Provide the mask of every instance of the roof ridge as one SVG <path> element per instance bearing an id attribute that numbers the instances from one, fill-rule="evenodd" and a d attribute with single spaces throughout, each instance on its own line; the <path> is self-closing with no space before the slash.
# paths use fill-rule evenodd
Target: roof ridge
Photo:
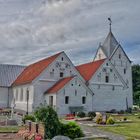
<path id="1" fill-rule="evenodd" d="M 75 66 L 76 67 L 84 65 L 93 63 L 101 61 L 108 59 L 106 58 L 98 60 L 97 60 L 86 63 L 85 63 Z"/>
<path id="2" fill-rule="evenodd" d="M 62 53 L 63 52 L 59 52 L 59 53 L 54 54 L 43 59 L 37 61 L 28 65 L 27 67 L 31 65 L 33 65 L 46 60 L 50 58 L 54 57 Z"/>
<path id="3" fill-rule="evenodd" d="M 58 80 L 53 86 L 48 89 L 45 93 L 55 93 L 63 88 L 66 84 L 72 80 L 75 76 L 68 76 L 70 77 L 65 77 L 61 79 Z"/>
<path id="4" fill-rule="evenodd" d="M 93 61 L 89 63 L 81 64 L 83 65 L 76 66 L 76 68 L 84 79 L 87 81 L 89 81 L 100 67 L 104 62 L 106 59 L 100 59 L 102 60 Z"/>
<path id="5" fill-rule="evenodd" d="M 26 84 L 32 82 L 35 78 L 41 74 L 41 72 L 49 66 L 62 52 L 60 52 L 51 56 L 36 62 L 27 66 L 23 71 L 18 77 L 13 84 L 14 85 Z"/>

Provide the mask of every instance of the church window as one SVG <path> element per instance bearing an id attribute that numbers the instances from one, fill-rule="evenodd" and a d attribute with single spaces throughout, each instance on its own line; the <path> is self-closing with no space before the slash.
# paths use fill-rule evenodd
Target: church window
<path id="1" fill-rule="evenodd" d="M 23 88 L 21 88 L 20 99 L 20 101 L 23 101 Z"/>
<path id="2" fill-rule="evenodd" d="M 77 90 L 75 90 L 75 96 L 77 96 Z"/>
<path id="3" fill-rule="evenodd" d="M 65 96 L 65 104 L 69 104 L 69 96 Z"/>
<path id="4" fill-rule="evenodd" d="M 49 105 L 52 106 L 53 106 L 53 96 L 49 96 Z"/>
<path id="5" fill-rule="evenodd" d="M 61 59 L 63 62 L 63 57 Z"/>
<path id="6" fill-rule="evenodd" d="M 106 66 L 108 66 L 108 63 L 106 63 Z"/>
<path id="7" fill-rule="evenodd" d="M 126 69 L 124 69 L 124 74 L 126 74 Z"/>
<path id="8" fill-rule="evenodd" d="M 60 77 L 63 77 L 64 73 L 62 72 L 60 72 Z"/>
<path id="9" fill-rule="evenodd" d="M 115 90 L 115 86 L 113 84 L 112 89 L 113 90 Z"/>
<path id="10" fill-rule="evenodd" d="M 105 76 L 105 82 L 108 83 L 109 81 L 109 76 L 107 76 L 109 75 Z"/>
<path id="11" fill-rule="evenodd" d="M 18 100 L 18 89 L 16 89 L 16 100 Z"/>
<path id="12" fill-rule="evenodd" d="M 73 84 L 70 85 L 73 86 Z"/>
<path id="13" fill-rule="evenodd" d="M 121 53 L 119 53 L 119 59 L 121 59 Z"/>
<path id="14" fill-rule="evenodd" d="M 112 69 L 110 69 L 110 72 L 112 72 Z"/>
<path id="15" fill-rule="evenodd" d="M 82 104 L 86 104 L 86 97 L 84 95 L 82 98 Z"/>

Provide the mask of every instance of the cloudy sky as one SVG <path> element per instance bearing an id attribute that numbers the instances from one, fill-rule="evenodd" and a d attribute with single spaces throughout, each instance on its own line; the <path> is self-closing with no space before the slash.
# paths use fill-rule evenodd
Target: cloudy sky
<path id="1" fill-rule="evenodd" d="M 0 63 L 19 64 L 26 65 L 41 59 L 49 56 L 57 52 L 65 51 L 70 58 L 74 62 L 72 63 L 78 64 L 90 61 L 93 59 L 97 48 L 100 42 L 103 42 L 108 33 L 109 29 L 107 18 L 111 16 L 113 22 L 112 29 L 114 34 L 130 58 L 134 63 L 140 63 L 140 0 L 0 0 Z"/>

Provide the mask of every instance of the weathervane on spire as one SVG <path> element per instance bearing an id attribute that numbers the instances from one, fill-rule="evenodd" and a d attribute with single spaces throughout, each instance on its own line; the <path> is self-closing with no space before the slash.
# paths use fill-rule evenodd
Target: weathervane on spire
<path id="1" fill-rule="evenodd" d="M 109 22 L 110 30 L 111 32 L 111 28 L 112 22 L 111 17 L 108 18 Z"/>

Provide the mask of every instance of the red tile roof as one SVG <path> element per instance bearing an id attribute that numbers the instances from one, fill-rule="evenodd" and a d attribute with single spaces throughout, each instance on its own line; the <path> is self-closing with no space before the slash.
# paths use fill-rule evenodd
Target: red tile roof
<path id="1" fill-rule="evenodd" d="M 89 81 L 98 69 L 103 63 L 105 60 L 106 59 L 102 59 L 102 60 L 95 61 L 88 63 L 77 66 L 76 67 L 76 68 L 82 76 L 86 81 Z"/>
<path id="2" fill-rule="evenodd" d="M 26 67 L 24 70 L 18 77 L 13 84 L 14 85 L 26 84 L 32 82 L 36 77 L 40 75 L 42 71 L 46 69 L 49 65 L 50 64 L 61 54 L 61 52 L 59 53 L 54 55 L 42 60 L 32 64 Z"/>
<path id="3" fill-rule="evenodd" d="M 55 93 L 65 86 L 72 78 L 73 80 L 73 77 L 68 77 L 64 78 L 60 80 L 54 85 L 49 89 L 45 92 L 47 93 Z"/>

